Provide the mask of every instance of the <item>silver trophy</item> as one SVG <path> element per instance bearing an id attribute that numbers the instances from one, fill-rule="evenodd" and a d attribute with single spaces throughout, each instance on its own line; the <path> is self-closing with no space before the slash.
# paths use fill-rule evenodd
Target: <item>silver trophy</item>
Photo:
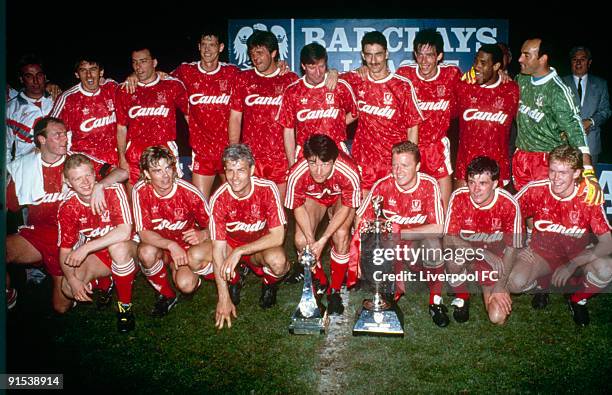
<path id="1" fill-rule="evenodd" d="M 382 196 L 377 196 L 372 199 L 373 210 L 376 219 L 370 222 L 366 222 L 361 230 L 362 246 L 361 267 L 366 282 L 374 288 L 374 295 L 372 299 L 365 299 L 357 314 L 357 320 L 353 329 L 353 335 L 386 336 L 404 336 L 403 323 L 403 314 L 393 299 L 394 291 L 394 285 L 388 281 L 380 280 L 384 275 L 393 273 L 394 261 L 385 261 L 380 265 L 375 264 L 373 258 L 373 250 L 382 248 L 385 241 L 390 240 L 392 229 L 391 221 L 382 219 Z"/>
<path id="2" fill-rule="evenodd" d="M 304 284 L 301 299 L 297 308 L 293 314 L 291 320 L 288 331 L 292 334 L 324 334 L 328 322 L 328 318 L 324 308 L 315 296 L 312 280 L 312 269 L 316 263 L 316 259 L 309 246 L 306 246 L 301 255 L 300 262 L 304 267 Z"/>

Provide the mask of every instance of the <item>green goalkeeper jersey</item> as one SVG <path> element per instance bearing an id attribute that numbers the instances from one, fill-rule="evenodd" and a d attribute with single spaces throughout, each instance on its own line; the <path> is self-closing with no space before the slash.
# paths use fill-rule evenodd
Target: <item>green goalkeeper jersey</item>
<path id="1" fill-rule="evenodd" d="M 579 113 L 579 109 L 575 106 L 570 88 L 566 86 L 552 67 L 551 72 L 547 75 L 539 79 L 534 79 L 530 76 L 520 74 L 515 78 L 520 88 L 520 98 L 517 118 L 518 131 L 516 143 L 517 148 L 529 152 L 549 152 L 556 147 L 564 143 L 561 137 L 562 132 L 566 133 L 570 144 L 578 148 L 584 153 L 588 153 L 588 146 Z"/>

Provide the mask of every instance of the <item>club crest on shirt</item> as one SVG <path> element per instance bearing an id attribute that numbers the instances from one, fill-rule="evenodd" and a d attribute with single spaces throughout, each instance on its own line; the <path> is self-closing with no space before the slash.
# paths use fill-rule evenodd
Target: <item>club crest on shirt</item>
<path id="1" fill-rule="evenodd" d="M 389 92 L 385 92 L 384 95 L 383 103 L 386 105 L 391 105 L 393 102 L 392 94 Z"/>
<path id="2" fill-rule="evenodd" d="M 330 92 L 326 93 L 326 103 L 330 105 L 333 105 L 334 103 L 334 94 Z"/>
<path id="3" fill-rule="evenodd" d="M 218 81 L 220 89 L 223 92 L 227 91 L 228 87 L 228 81 L 226 80 L 220 80 Z"/>
<path id="4" fill-rule="evenodd" d="M 538 107 L 542 107 L 544 103 L 543 104 L 544 99 L 543 95 L 539 94 L 536 99 L 535 102 L 535 103 Z"/>
<path id="5" fill-rule="evenodd" d="M 494 106 L 496 109 L 500 110 L 504 108 L 504 99 L 501 97 L 497 97 L 495 101 Z"/>
<path id="6" fill-rule="evenodd" d="M 422 205 L 421 200 L 419 199 L 413 199 L 411 203 L 411 211 L 421 211 Z"/>
<path id="7" fill-rule="evenodd" d="M 101 221 L 104 222 L 110 222 L 110 212 L 108 209 L 104 211 L 101 216 Z"/>
<path id="8" fill-rule="evenodd" d="M 569 217 L 570 221 L 573 225 L 577 225 L 579 222 L 580 216 L 580 212 L 578 211 L 573 211 L 573 210 L 569 212 Z"/>
<path id="9" fill-rule="evenodd" d="M 174 209 L 174 216 L 175 220 L 181 220 L 185 218 L 186 214 L 186 209 L 181 207 L 179 207 Z"/>
<path id="10" fill-rule="evenodd" d="M 275 95 L 277 95 L 278 96 L 283 94 L 285 88 L 284 86 L 279 84 L 275 84 L 274 87 Z"/>
<path id="11" fill-rule="evenodd" d="M 437 88 L 437 93 L 438 97 L 444 97 L 446 93 L 446 87 L 443 85 L 438 85 Z"/>
<path id="12" fill-rule="evenodd" d="M 259 205 L 255 204 L 252 204 L 251 207 L 251 215 L 257 218 L 259 218 L 261 215 L 261 213 Z"/>
<path id="13" fill-rule="evenodd" d="M 106 105 L 109 111 L 113 111 L 115 110 L 114 105 L 114 103 L 112 99 L 108 99 L 107 101 L 106 99 Z"/>
<path id="14" fill-rule="evenodd" d="M 501 229 L 502 222 L 500 218 L 492 218 L 491 221 L 491 225 L 494 230 L 498 230 Z"/>

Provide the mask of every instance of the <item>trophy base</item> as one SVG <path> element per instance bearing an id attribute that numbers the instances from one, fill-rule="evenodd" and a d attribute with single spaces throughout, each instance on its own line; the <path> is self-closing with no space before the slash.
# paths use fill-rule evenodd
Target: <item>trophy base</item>
<path id="1" fill-rule="evenodd" d="M 315 335 L 324 334 L 329 320 L 326 313 L 321 316 L 321 312 L 317 311 L 313 317 L 304 318 L 301 313 L 298 307 L 291 318 L 291 322 L 289 326 L 289 333 L 295 335 Z"/>
<path id="2" fill-rule="evenodd" d="M 380 311 L 374 311 L 362 307 L 357 313 L 357 321 L 354 326 L 353 331 L 353 336 L 373 336 L 396 337 L 404 337 L 403 320 L 403 314 L 397 304 L 393 304 L 389 309 Z"/>

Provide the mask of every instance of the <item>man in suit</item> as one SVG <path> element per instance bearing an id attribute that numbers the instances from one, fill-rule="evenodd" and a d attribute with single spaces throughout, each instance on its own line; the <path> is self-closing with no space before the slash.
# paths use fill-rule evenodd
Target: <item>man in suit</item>
<path id="1" fill-rule="evenodd" d="M 601 152 L 601 128 L 612 113 L 610 108 L 608 88 L 605 80 L 596 76 L 589 74 L 589 69 L 592 62 L 591 51 L 587 48 L 582 46 L 578 46 L 571 49 L 570 54 L 571 66 L 572 74 L 562 78 L 563 82 L 570 87 L 580 108 L 580 114 L 582 121 L 583 127 L 587 136 L 587 141 L 592 158 L 592 163 L 596 165 L 598 157 Z"/>

